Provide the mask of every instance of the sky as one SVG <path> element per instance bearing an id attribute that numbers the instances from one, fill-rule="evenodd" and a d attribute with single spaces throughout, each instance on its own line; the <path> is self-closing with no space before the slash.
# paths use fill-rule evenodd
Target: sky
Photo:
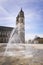
<path id="1" fill-rule="evenodd" d="M 33 39 L 36 35 L 42 37 L 43 37 L 43 0 L 0 0 L 0 26 L 2 26 L 15 27 L 16 25 L 16 17 L 18 14 L 21 8 L 23 9 L 25 17 L 25 38 L 26 40 L 31 39 Z"/>

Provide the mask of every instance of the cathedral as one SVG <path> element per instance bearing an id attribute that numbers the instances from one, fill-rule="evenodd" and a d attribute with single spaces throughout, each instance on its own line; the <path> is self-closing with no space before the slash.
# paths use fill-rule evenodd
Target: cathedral
<path id="1" fill-rule="evenodd" d="M 21 9 L 16 18 L 16 26 L 18 30 L 19 37 L 22 43 L 25 43 L 25 24 L 24 19 L 25 19 L 23 10 Z M 14 28 L 10 27 L 0 26 L 0 43 L 8 43 L 11 33 Z"/>

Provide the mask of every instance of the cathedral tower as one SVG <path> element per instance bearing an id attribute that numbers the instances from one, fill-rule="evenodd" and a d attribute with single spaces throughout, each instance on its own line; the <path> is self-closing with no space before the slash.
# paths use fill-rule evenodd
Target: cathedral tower
<path id="1" fill-rule="evenodd" d="M 24 17 L 24 13 L 22 9 L 21 9 L 17 17 L 16 18 L 16 25 L 18 29 L 18 32 L 21 43 L 25 43 L 25 28 Z"/>

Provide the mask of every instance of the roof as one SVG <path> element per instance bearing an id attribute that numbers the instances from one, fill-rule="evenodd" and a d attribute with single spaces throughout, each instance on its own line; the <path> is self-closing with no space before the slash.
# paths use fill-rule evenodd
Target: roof
<path id="1" fill-rule="evenodd" d="M 0 26 L 0 31 L 11 31 L 15 28 L 12 27 Z"/>

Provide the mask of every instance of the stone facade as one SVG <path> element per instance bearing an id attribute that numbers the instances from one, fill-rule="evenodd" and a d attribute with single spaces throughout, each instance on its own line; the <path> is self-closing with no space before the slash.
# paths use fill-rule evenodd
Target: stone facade
<path id="1" fill-rule="evenodd" d="M 43 44 L 43 38 L 39 37 L 38 37 L 34 39 L 33 42 L 39 44 L 37 43 Z"/>
<path id="2" fill-rule="evenodd" d="M 24 20 L 25 16 L 24 18 L 24 13 L 22 9 L 21 9 L 19 13 L 16 18 L 16 25 L 18 29 L 18 33 L 21 41 L 21 43 L 25 43 L 25 24 Z"/>
<path id="3" fill-rule="evenodd" d="M 13 29 L 12 27 L 8 27 L 0 26 L 0 43 L 7 43 L 9 39 L 11 32 Z"/>

